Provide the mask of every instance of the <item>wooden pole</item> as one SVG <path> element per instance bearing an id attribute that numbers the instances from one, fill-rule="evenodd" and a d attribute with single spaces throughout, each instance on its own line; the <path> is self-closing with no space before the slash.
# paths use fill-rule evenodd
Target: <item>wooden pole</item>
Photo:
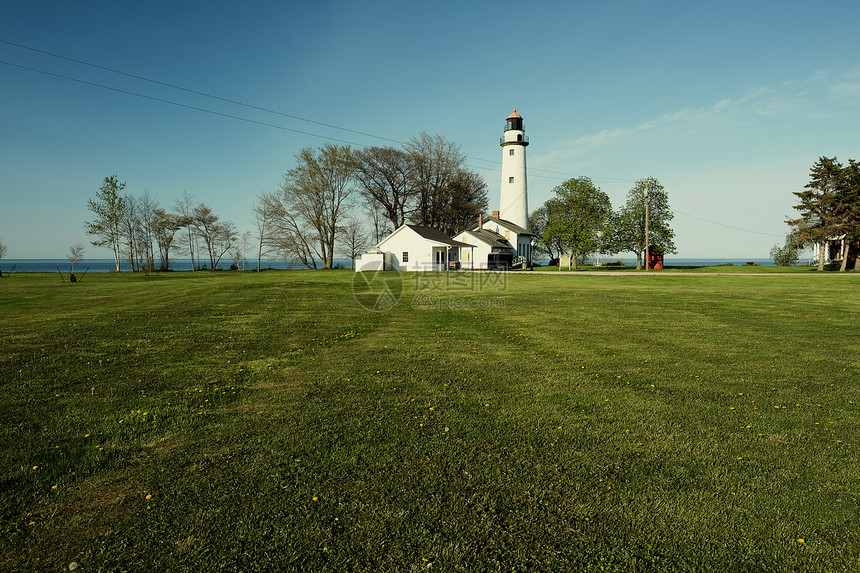
<path id="1" fill-rule="evenodd" d="M 645 238 L 644 236 L 645 244 L 645 271 L 649 270 L 650 261 L 649 244 L 649 220 L 648 197 L 648 191 L 651 181 L 646 179 L 645 184 L 644 193 L 645 215 Z"/>

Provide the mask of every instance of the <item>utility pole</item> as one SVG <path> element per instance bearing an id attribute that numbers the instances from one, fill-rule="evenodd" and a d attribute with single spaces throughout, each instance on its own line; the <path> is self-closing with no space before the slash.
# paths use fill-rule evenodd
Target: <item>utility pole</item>
<path id="1" fill-rule="evenodd" d="M 649 270 L 650 263 L 649 242 L 649 218 L 648 195 L 648 191 L 650 186 L 653 181 L 651 178 L 644 181 L 645 185 L 643 193 L 644 193 L 645 219 L 645 234 L 644 238 L 645 242 L 645 272 Z"/>

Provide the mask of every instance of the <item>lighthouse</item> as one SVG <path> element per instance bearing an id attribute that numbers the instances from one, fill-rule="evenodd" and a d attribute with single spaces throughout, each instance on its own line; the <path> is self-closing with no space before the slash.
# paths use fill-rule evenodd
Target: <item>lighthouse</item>
<path id="1" fill-rule="evenodd" d="M 517 225 L 524 229 L 528 228 L 527 174 L 526 167 L 526 148 L 529 144 L 528 137 L 524 134 L 523 119 L 514 108 L 512 115 L 507 116 L 504 134 L 501 138 L 500 143 L 503 154 L 502 158 L 500 206 L 500 217 Z"/>

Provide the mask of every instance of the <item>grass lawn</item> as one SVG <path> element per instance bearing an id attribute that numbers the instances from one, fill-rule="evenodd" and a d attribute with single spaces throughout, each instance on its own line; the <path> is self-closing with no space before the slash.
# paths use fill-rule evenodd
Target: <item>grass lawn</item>
<path id="1" fill-rule="evenodd" d="M 82 571 L 424 571 L 860 571 L 860 329 L 858 323 L 860 275 L 828 273 L 714 276 L 677 273 L 623 274 L 388 274 L 373 281 L 345 270 L 87 275 L 81 284 L 61 283 L 55 274 L 14 274 L 0 280 L 0 571 L 59 571 L 79 563 Z"/>

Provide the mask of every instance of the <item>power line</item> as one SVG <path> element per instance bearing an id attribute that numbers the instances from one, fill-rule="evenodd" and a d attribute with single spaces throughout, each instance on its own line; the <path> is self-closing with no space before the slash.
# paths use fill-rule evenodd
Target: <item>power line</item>
<path id="1" fill-rule="evenodd" d="M 30 51 L 139 80 L 232 104 L 342 131 L 404 145 L 403 141 L 339 126 L 247 103 L 229 98 L 151 78 L 49 51 L 6 40 L 0 38 L 0 43 L 6 44 Z M 11 65 L 65 79 L 150 99 L 236 119 L 258 123 L 254 121 L 175 102 L 90 82 L 5 62 L 1 62 Z M 546 177 L 552 179 L 560 179 L 576 176 L 567 173 L 551 171 L 547 168 L 541 171 L 537 179 L 545 177 L 547 173 L 562 176 L 560 177 Z M 297 130 L 281 127 L 286 130 L 341 142 L 345 141 Z M 468 155 L 472 160 L 486 162 L 498 166 L 500 161 L 490 160 Z M 633 180 L 601 178 L 600 181 L 631 181 Z M 584 131 L 588 130 L 599 117 L 598 115 Z M 568 147 L 581 137 L 581 133 Z M 495 167 L 489 170 L 497 171 L 501 168 Z M 272 127 L 268 123 L 260 122 L 264 125 Z M 363 147 L 367 145 L 354 144 Z"/>
<path id="2" fill-rule="evenodd" d="M 672 211 L 688 217 L 719 226 L 741 231 L 749 233 L 767 236 L 778 237 L 782 238 L 784 235 L 779 235 L 746 229 L 721 223 L 700 217 L 683 212 L 673 208 Z"/>
<path id="3" fill-rule="evenodd" d="M 225 102 L 298 120 L 351 133 L 402 144 L 402 141 L 338 126 L 258 106 L 200 91 L 138 75 L 74 58 L 35 48 L 21 44 L 0 39 L 0 43 L 3 43 L 27 50 L 113 73 L 167 87 Z"/>
<path id="4" fill-rule="evenodd" d="M 403 141 L 339 126 L 251 104 L 136 74 L 14 42 L 0 39 L 0 43 L 6 44 L 30 51 L 131 78 L 244 107 L 346 132 L 400 144 L 405 144 Z M 264 121 L 258 121 L 181 103 L 104 85 L 13 63 L 0 61 L 1 63 L 92 86 L 119 92 L 194 110 L 293 132 L 368 148 L 367 145 L 280 126 L 274 126 Z M 543 169 L 535 180 L 543 178 L 563 180 L 577 175 Z M 471 160 L 494 164 L 493 168 L 472 166 L 473 168 L 494 171 L 500 171 L 500 162 L 467 155 Z M 599 181 L 631 181 L 633 180 L 600 178 Z M 546 176 L 550 173 L 560 177 Z M 568 147 L 577 141 L 575 139 Z"/>
<path id="5" fill-rule="evenodd" d="M 97 83 L 22 65 L 0 60 L 0 64 L 4 64 L 10 66 L 78 83 L 146 99 L 214 115 L 237 120 L 249 123 L 320 138 L 361 147 L 366 147 L 366 145 L 295 129 L 225 113 L 173 101 Z"/>
<path id="6" fill-rule="evenodd" d="M 70 81 L 187 109 L 267 127 L 361 147 L 368 147 L 368 145 L 277 125 L 267 122 L 248 118 L 195 106 L 93 82 L 6 61 L 0 59 L 1 64 Z M 0 43 L 4 43 L 10 45 L 129 77 L 244 107 L 356 134 L 401 144 L 403 141 L 358 131 L 265 108 L 187 88 L 106 67 L 0 39 Z M 721 223 L 673 209 L 674 212 L 715 225 L 754 234 L 776 237 L 782 237 L 782 235 L 760 232 Z M 537 178 L 564 179 L 575 175 L 544 169 Z M 615 182 L 636 181 L 631 179 L 602 178 L 594 180 Z M 499 162 L 467 155 L 470 159 L 499 165 Z M 473 166 L 473 168 L 496 171 L 500 168 L 482 168 Z M 568 148 L 580 138 L 581 134 L 569 144 Z M 550 163 L 551 166 L 567 148 Z M 545 176 L 548 172 L 560 177 Z"/>

